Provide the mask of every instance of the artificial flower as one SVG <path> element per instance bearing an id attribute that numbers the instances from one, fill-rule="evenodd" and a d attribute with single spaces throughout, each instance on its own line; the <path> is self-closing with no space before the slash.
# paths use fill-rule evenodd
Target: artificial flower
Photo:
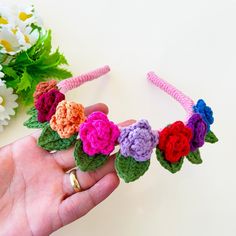
<path id="1" fill-rule="evenodd" d="M 75 103 L 76 102 L 68 102 L 64 100 L 59 103 L 56 109 L 56 112 L 52 117 L 50 121 L 50 125 L 52 129 L 58 133 L 61 138 L 69 138 L 73 135 L 77 133 L 80 125 L 85 121 L 85 113 L 83 105 Z"/>
<path id="2" fill-rule="evenodd" d="M 36 105 L 38 100 L 41 95 L 50 91 L 50 90 L 57 89 L 57 81 L 55 80 L 49 80 L 51 81 L 42 82 L 38 83 L 36 87 L 35 91 L 33 95 L 34 99 L 34 104 Z"/>
<path id="3" fill-rule="evenodd" d="M 50 121 L 51 117 L 55 114 L 57 105 L 62 101 L 65 100 L 65 95 L 55 89 L 54 89 L 40 96 L 36 104 L 36 108 L 38 111 L 38 121 L 42 123 L 45 122 Z"/>
<path id="4" fill-rule="evenodd" d="M 173 163 L 177 162 L 184 156 L 188 155 L 190 151 L 190 142 L 192 138 L 192 130 L 186 126 L 185 126 L 183 122 L 179 121 L 178 121 L 163 129 L 160 133 L 158 146 L 160 150 L 164 152 L 165 159 L 170 162 Z"/>
<path id="5" fill-rule="evenodd" d="M 152 131 L 151 127 L 148 122 L 147 120 L 140 120 L 140 121 L 134 124 L 124 128 L 122 128 L 120 136 L 118 140 L 118 141 L 120 145 L 120 151 L 123 156 L 128 157 L 128 156 L 132 157 L 137 161 L 141 162 L 149 160 L 151 156 L 153 150 L 156 146 L 158 141 L 158 137 L 156 132 Z"/>
<path id="6" fill-rule="evenodd" d="M 13 90 L 12 88 L 8 88 L 4 85 L 2 86 L 0 86 L 0 106 L 2 111 L 0 113 L 0 120 L 10 119 L 10 116 L 16 115 L 14 109 L 19 106 L 18 105 L 16 102 L 16 101 L 18 97 L 17 95 L 13 94 Z"/>
<path id="7" fill-rule="evenodd" d="M 93 113 L 89 115 L 85 122 L 80 125 L 79 130 L 79 136 L 83 143 L 83 151 L 87 154 L 91 156 L 98 154 L 108 155 L 114 150 L 116 141 L 120 134 L 119 128 L 113 122 L 109 121 L 108 117 L 103 113 L 101 112 L 93 112 Z"/>
<path id="8" fill-rule="evenodd" d="M 214 122 L 213 112 L 212 110 L 209 106 L 208 107 L 203 99 L 199 99 L 201 100 L 198 100 L 197 104 L 193 107 L 194 111 L 194 112 L 199 113 L 202 117 L 202 119 L 206 122 L 207 126 L 207 131 L 211 130 L 210 129 L 210 127 Z"/>
<path id="9" fill-rule="evenodd" d="M 207 126 L 205 122 L 202 118 L 201 115 L 196 113 L 197 114 L 193 114 L 191 118 L 188 120 L 187 127 L 188 127 L 192 130 L 193 136 L 190 142 L 190 147 L 192 152 L 196 151 L 196 150 L 204 145 L 206 133 L 207 133 Z"/>

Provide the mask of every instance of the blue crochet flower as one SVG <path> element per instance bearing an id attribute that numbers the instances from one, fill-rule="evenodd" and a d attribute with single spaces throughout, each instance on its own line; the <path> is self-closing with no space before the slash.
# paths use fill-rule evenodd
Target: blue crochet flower
<path id="1" fill-rule="evenodd" d="M 206 122 L 207 126 L 207 131 L 211 130 L 210 129 L 210 124 L 211 126 L 214 122 L 213 112 L 211 108 L 210 107 L 206 105 L 205 101 L 203 99 L 199 99 L 201 100 L 198 100 L 197 104 L 193 107 L 193 109 L 195 113 L 199 113 L 202 117 L 202 119 Z"/>

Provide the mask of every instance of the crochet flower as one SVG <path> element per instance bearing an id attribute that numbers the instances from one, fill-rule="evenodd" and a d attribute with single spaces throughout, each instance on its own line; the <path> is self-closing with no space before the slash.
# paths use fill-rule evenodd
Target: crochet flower
<path id="1" fill-rule="evenodd" d="M 190 142 L 190 147 L 192 152 L 196 151 L 198 148 L 203 146 L 205 141 L 205 137 L 207 132 L 207 126 L 203 119 L 202 118 L 200 114 L 194 114 L 189 120 L 187 126 L 192 130 L 193 136 Z"/>
<path id="2" fill-rule="evenodd" d="M 159 140 L 159 144 L 158 146 L 160 150 L 164 152 L 166 160 L 172 163 L 178 162 L 181 158 L 182 157 L 189 154 L 190 150 L 190 142 L 192 138 L 192 130 L 184 125 L 184 123 L 180 121 L 178 121 L 163 129 L 160 133 Z"/>
<path id="3" fill-rule="evenodd" d="M 213 112 L 211 108 L 205 104 L 207 103 L 203 102 L 205 101 L 201 99 L 200 100 L 199 99 L 197 103 L 193 108 L 194 112 L 199 113 L 202 117 L 202 118 L 205 122 L 207 126 L 207 131 L 211 130 L 210 129 L 210 124 L 211 126 L 214 122 Z"/>
<path id="4" fill-rule="evenodd" d="M 38 100 L 41 95 L 50 91 L 54 89 L 57 89 L 57 81 L 55 80 L 51 80 L 46 82 L 41 82 L 37 84 L 36 89 L 33 95 L 34 99 L 34 104 L 36 105 Z"/>
<path id="5" fill-rule="evenodd" d="M 41 95 L 38 100 L 36 104 L 36 108 L 38 111 L 38 121 L 42 123 L 48 121 L 50 121 L 51 117 L 55 114 L 58 103 L 64 100 L 65 100 L 65 95 L 61 93 L 57 90 L 53 89 L 48 92 Z"/>
<path id="6" fill-rule="evenodd" d="M 78 132 L 78 129 L 81 123 L 83 123 L 85 120 L 84 107 L 80 104 L 79 104 L 72 102 L 67 102 L 64 100 L 57 105 L 56 112 L 52 117 L 50 121 L 50 125 L 52 129 L 58 133 L 61 138 L 68 138 L 72 136 L 74 134 Z"/>
<path id="7" fill-rule="evenodd" d="M 79 133 L 80 139 L 82 140 L 83 144 L 83 148 L 84 152 L 91 156 L 98 154 L 108 155 L 114 150 L 116 141 L 119 136 L 120 132 L 118 127 L 113 122 L 109 121 L 107 117 L 104 113 L 100 112 L 94 112 L 90 115 L 89 115 L 85 122 L 80 126 Z"/>
<path id="8" fill-rule="evenodd" d="M 126 157 L 130 156 L 132 157 L 137 161 L 141 162 L 149 160 L 151 156 L 153 149 L 157 144 L 158 140 L 158 138 L 157 134 L 153 132 L 147 120 L 140 120 L 140 121 L 132 125 L 122 129 L 121 132 L 118 142 L 120 143 L 120 151 L 122 155 Z"/>
<path id="9" fill-rule="evenodd" d="M 16 101 L 18 97 L 17 95 L 13 94 L 13 89 L 11 88 L 7 88 L 6 85 L 2 85 L 1 87 L 0 85 L 0 120 L 4 120 L 6 119 L 10 120 L 10 116 L 16 115 L 15 114 L 14 108 L 18 107 L 18 105 L 16 102 Z"/>

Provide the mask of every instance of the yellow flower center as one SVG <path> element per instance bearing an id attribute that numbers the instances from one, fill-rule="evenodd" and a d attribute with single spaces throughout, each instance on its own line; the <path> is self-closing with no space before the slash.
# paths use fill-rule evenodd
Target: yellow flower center
<path id="1" fill-rule="evenodd" d="M 0 16 L 0 24 L 8 24 L 8 20 Z"/>
<path id="2" fill-rule="evenodd" d="M 33 16 L 32 14 L 27 14 L 24 12 L 20 12 L 19 15 L 19 19 L 23 21 L 25 21 Z"/>
<path id="3" fill-rule="evenodd" d="M 17 28 L 14 29 L 14 27 L 11 31 L 14 33 L 12 34 L 16 34 L 17 32 Z"/>
<path id="4" fill-rule="evenodd" d="M 1 96 L 0 103 L 1 106 L 4 107 L 5 107 L 6 103 L 4 97 Z"/>
<path id="5" fill-rule="evenodd" d="M 26 43 L 30 44 L 30 40 L 28 36 L 26 35 L 24 35 L 25 41 Z"/>
<path id="6" fill-rule="evenodd" d="M 5 48 L 7 52 L 13 51 L 12 45 L 6 40 L 1 39 L 3 40 L 1 40 L 0 38 L 0 44 Z"/>

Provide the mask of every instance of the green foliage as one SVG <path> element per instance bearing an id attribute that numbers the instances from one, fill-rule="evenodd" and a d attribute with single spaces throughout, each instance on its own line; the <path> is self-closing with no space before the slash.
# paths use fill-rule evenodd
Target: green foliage
<path id="1" fill-rule="evenodd" d="M 35 28 L 34 30 L 39 30 L 40 36 L 35 45 L 27 50 L 20 53 L 13 57 L 10 57 L 7 59 L 8 63 L 5 62 L 3 65 L 3 70 L 2 70 L 5 75 L 4 79 L 6 82 L 7 86 L 12 87 L 19 96 L 20 101 L 25 105 L 32 104 L 33 100 L 33 96 L 32 96 L 36 86 L 39 82 L 47 80 L 48 78 L 52 78 L 61 80 L 72 76 L 71 72 L 70 72 L 60 66 L 64 65 L 68 65 L 67 61 L 64 56 L 60 53 L 58 48 L 55 52 L 52 52 L 52 47 L 51 40 L 52 42 L 51 34 L 50 30 L 45 33 L 41 33 L 40 29 Z M 0 54 L 0 61 L 6 61 L 5 55 Z"/>
<path id="2" fill-rule="evenodd" d="M 181 168 L 183 164 L 184 158 L 183 156 L 178 162 L 174 163 L 172 163 L 166 160 L 163 152 L 158 148 L 156 148 L 156 153 L 157 159 L 163 167 L 169 171 L 174 174 L 174 173 L 178 172 Z"/>
<path id="3" fill-rule="evenodd" d="M 191 163 L 196 164 L 201 164 L 202 162 L 202 161 L 199 149 L 194 152 L 192 152 L 188 155 L 186 157 Z"/>
<path id="4" fill-rule="evenodd" d="M 206 136 L 205 138 L 205 142 L 212 143 L 212 144 L 218 142 L 218 139 L 215 134 L 211 131 L 209 131 Z"/>
<path id="5" fill-rule="evenodd" d="M 138 179 L 145 174 L 145 173 L 148 169 L 150 165 L 150 160 L 142 162 L 140 162 L 136 161 L 133 157 L 123 157 L 119 151 L 116 156 L 115 164 L 116 170 L 119 176 L 127 183 L 132 182 Z"/>
<path id="6" fill-rule="evenodd" d="M 52 130 L 49 124 L 47 124 L 43 129 L 43 130 L 38 140 L 38 145 L 44 149 L 48 151 L 52 151 L 56 150 L 57 151 L 62 150 L 66 150 L 75 143 L 77 135 L 74 135 L 69 138 L 60 138 L 60 137 L 56 131 Z"/>
<path id="7" fill-rule="evenodd" d="M 92 156 L 87 155 L 83 150 L 82 140 L 78 140 L 76 143 L 74 151 L 74 156 L 76 164 L 76 166 L 78 166 L 81 171 L 93 171 L 97 169 L 106 163 L 108 159 L 108 156 L 100 154 Z"/>
<path id="8" fill-rule="evenodd" d="M 24 126 L 28 127 L 29 128 L 34 128 L 36 129 L 43 128 L 48 124 L 47 122 L 41 123 L 39 122 L 37 116 L 38 118 L 38 113 L 36 109 L 33 107 L 26 113 L 32 116 L 25 122 L 24 121 Z"/>

